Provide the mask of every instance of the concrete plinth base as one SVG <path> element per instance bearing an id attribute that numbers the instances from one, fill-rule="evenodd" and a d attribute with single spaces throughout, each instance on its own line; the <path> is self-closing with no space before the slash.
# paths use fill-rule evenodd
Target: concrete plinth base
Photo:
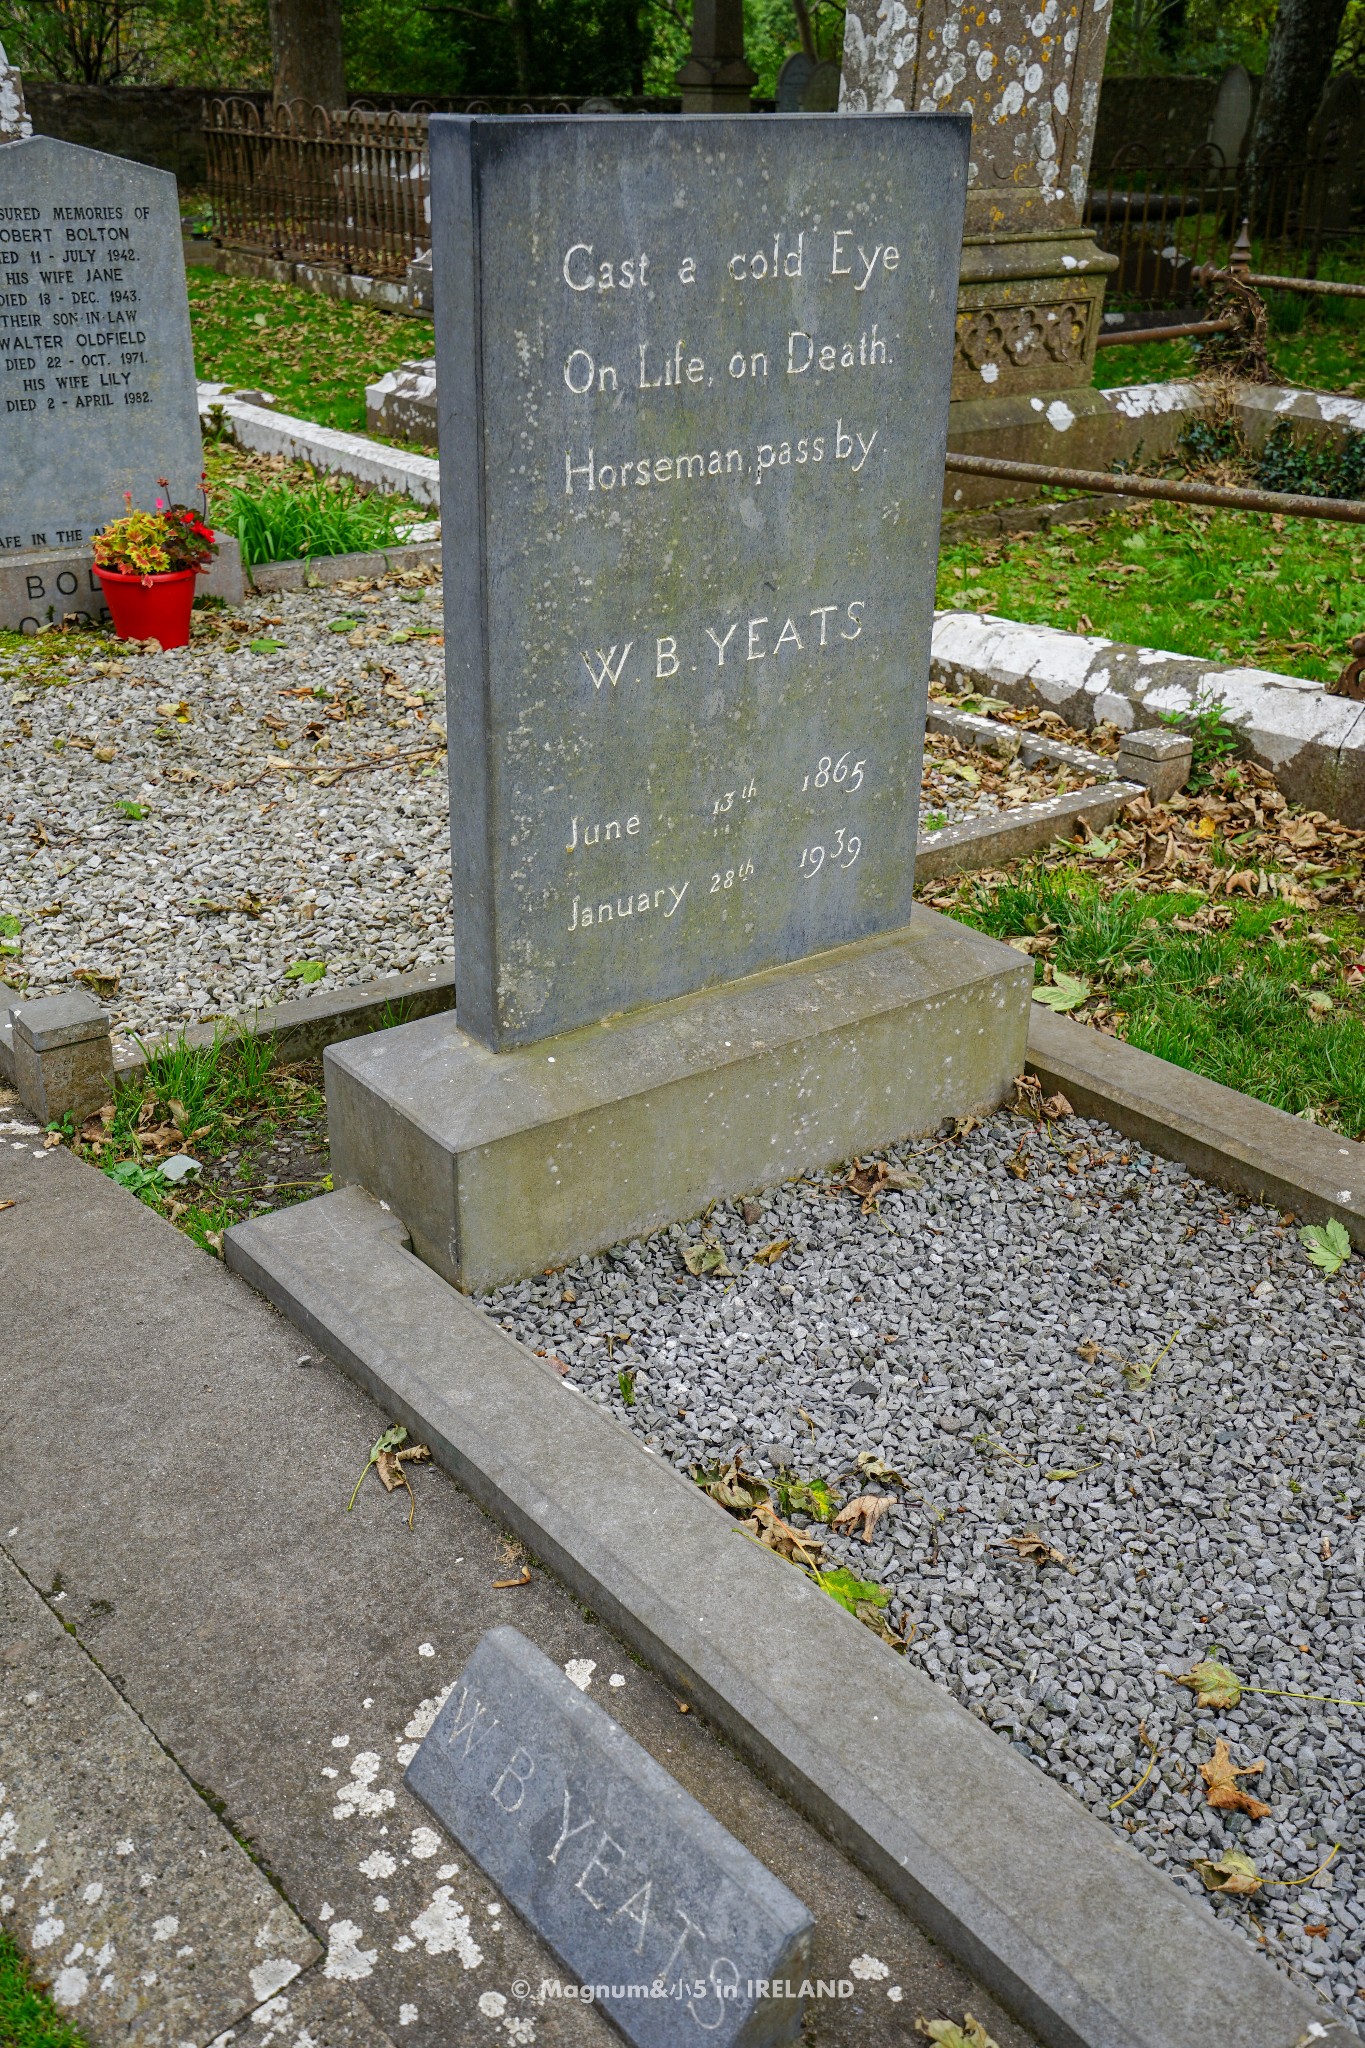
<path id="1" fill-rule="evenodd" d="M 465 1291 L 479 1292 L 698 1213 L 713 1199 L 757 1188 L 999 1104 L 1023 1065 L 1033 969 L 1028 959 L 919 908 L 911 926 L 757 976 L 641 1010 L 533 1046 L 495 1054 L 460 1030 L 456 1011 L 327 1049 L 326 1077 L 334 1183 L 363 1185 L 400 1217 L 425 1262 Z"/>

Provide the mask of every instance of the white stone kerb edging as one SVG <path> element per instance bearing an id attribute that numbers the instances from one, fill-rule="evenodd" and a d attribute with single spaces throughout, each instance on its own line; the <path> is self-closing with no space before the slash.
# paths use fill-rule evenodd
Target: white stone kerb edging
<path id="1" fill-rule="evenodd" d="M 1239 730 L 1249 756 L 1270 770 L 1286 795 L 1354 825 L 1365 825 L 1365 704 L 1327 694 L 1322 684 L 1251 667 L 1230 665 L 978 613 L 936 613 L 932 644 L 934 678 L 953 687 L 978 688 L 1014 703 L 1052 709 L 1082 731 L 1107 722 L 1125 731 L 1156 723 L 1163 713 L 1187 715 L 1201 703 L 1220 703 Z"/>
<path id="2" fill-rule="evenodd" d="M 284 456 L 383 490 L 407 496 L 418 503 L 439 509 L 439 464 L 435 458 L 388 447 L 370 437 L 333 429 L 233 397 L 222 385 L 202 383 L 197 387 L 202 421 L 208 426 L 210 409 L 221 409 L 239 446 L 253 452 Z"/>

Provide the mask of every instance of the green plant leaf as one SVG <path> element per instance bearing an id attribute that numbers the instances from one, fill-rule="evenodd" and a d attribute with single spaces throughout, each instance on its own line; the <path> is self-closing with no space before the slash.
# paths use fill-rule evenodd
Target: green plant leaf
<path id="1" fill-rule="evenodd" d="M 1084 978 L 1070 975 L 1060 968 L 1055 968 L 1053 985 L 1038 983 L 1032 990 L 1033 1000 L 1043 1004 L 1055 1013 L 1062 1014 L 1080 1007 L 1090 995 L 1091 985 Z"/>
<path id="2" fill-rule="evenodd" d="M 827 1571 L 815 1572 L 815 1582 L 850 1613 L 856 1614 L 859 1605 L 869 1605 L 879 1610 L 889 1605 L 891 1596 L 888 1590 L 874 1582 L 860 1580 L 846 1567 L 838 1567 Z"/>
<path id="3" fill-rule="evenodd" d="M 1338 1219 L 1332 1218 L 1324 1225 L 1306 1225 L 1299 1232 L 1299 1239 L 1307 1250 L 1310 1261 L 1328 1277 L 1334 1276 L 1352 1255 L 1352 1244 L 1347 1232 Z"/>
<path id="4" fill-rule="evenodd" d="M 706 1235 L 700 1242 L 687 1244 L 682 1251 L 683 1261 L 689 1273 L 696 1277 L 707 1275 L 718 1277 L 733 1277 L 727 1262 L 724 1248 L 715 1238 Z"/>
<path id="5" fill-rule="evenodd" d="M 333 633 L 345 633 L 354 630 L 363 623 L 360 619 L 344 616 L 328 622 L 328 630 Z"/>
<path id="6" fill-rule="evenodd" d="M 252 640 L 248 643 L 249 651 L 256 653 L 271 653 L 280 649 L 284 643 L 267 637 Z"/>
<path id="7" fill-rule="evenodd" d="M 301 981 L 306 984 L 315 983 L 323 978 L 326 972 L 325 962 L 314 960 L 302 960 L 291 963 L 284 971 L 284 978 Z"/>
<path id="8" fill-rule="evenodd" d="M 1242 1690 L 1241 1682 L 1231 1668 L 1212 1657 L 1197 1662 L 1188 1673 L 1177 1677 L 1176 1683 L 1194 1692 L 1196 1708 L 1235 1708 L 1240 1701 Z"/>
<path id="9" fill-rule="evenodd" d="M 382 1432 L 371 1448 L 368 1460 L 358 1480 L 346 1509 L 347 1514 L 352 1510 L 365 1476 L 371 1467 L 376 1464 L 384 1453 L 394 1450 L 406 1442 L 408 1435 L 406 1426 L 394 1425 Z"/>
<path id="10" fill-rule="evenodd" d="M 782 1514 L 803 1513 L 822 1523 L 829 1523 L 838 1504 L 837 1497 L 824 1479 L 817 1475 L 808 1481 L 784 1475 L 778 1482 L 778 1499 Z"/>

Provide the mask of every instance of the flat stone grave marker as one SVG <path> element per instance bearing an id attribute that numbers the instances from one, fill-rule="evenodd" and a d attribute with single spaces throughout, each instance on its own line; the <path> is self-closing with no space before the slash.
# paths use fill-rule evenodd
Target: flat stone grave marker
<path id="1" fill-rule="evenodd" d="M 93 531 L 125 510 L 125 490 L 143 510 L 154 506 L 164 476 L 176 501 L 194 501 L 202 460 L 176 183 L 172 174 L 43 136 L 0 145 L 0 564 L 22 554 L 68 549 L 88 560 Z"/>
<path id="2" fill-rule="evenodd" d="M 520 1045 L 909 923 L 969 124 L 966 118 L 896 113 L 832 122 L 822 117 L 433 118 L 430 127 L 460 1028 L 495 1050 Z"/>
<path id="3" fill-rule="evenodd" d="M 638 2048 L 769 2047 L 798 2038 L 812 1924 L 810 1912 L 561 1670 L 512 1627 L 498 1627 L 483 1637 L 405 1773 L 405 1784 L 484 1870 L 572 1974 L 570 1997 L 584 1985 Z"/>

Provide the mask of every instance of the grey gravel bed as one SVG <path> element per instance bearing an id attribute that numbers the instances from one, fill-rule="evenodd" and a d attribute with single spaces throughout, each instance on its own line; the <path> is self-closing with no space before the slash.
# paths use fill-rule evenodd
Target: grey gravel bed
<path id="1" fill-rule="evenodd" d="M 388 581 L 376 592 L 286 593 L 248 601 L 235 631 L 219 613 L 188 649 L 151 656 L 123 650 L 105 634 L 64 634 L 54 681 L 50 642 L 0 654 L 0 911 L 22 922 L 17 963 L 0 955 L 0 978 L 16 963 L 36 996 L 67 986 L 78 971 L 119 978 L 108 1005 L 125 1030 L 149 1033 L 309 992 L 285 971 L 299 961 L 322 961 L 324 989 L 449 960 L 453 952 L 441 643 L 413 632 L 440 627 L 439 591 Z M 390 750 L 383 764 L 347 768 L 329 788 L 327 774 Z M 332 632 L 332 621 L 359 618 L 355 632 Z M 274 639 L 277 648 L 253 652 L 251 639 Z"/>
<path id="2" fill-rule="evenodd" d="M 1189 1889 L 1206 1896 L 1191 1860 L 1242 1848 L 1267 1878 L 1305 1878 L 1340 1844 L 1329 1871 L 1312 1883 L 1208 1902 L 1358 2021 L 1363 2015 L 1365 1709 L 1246 1694 L 1235 1711 L 1200 1711 L 1172 1679 L 1214 1647 L 1247 1685 L 1365 1700 L 1361 1506 L 1365 1433 L 1365 1296 L 1357 1260 L 1327 1282 L 1275 1211 L 1243 1206 L 1097 1124 L 1069 1118 L 1046 1130 L 1005 1111 L 961 1136 L 912 1143 L 888 1155 L 921 1176 L 922 1188 L 885 1195 L 871 1216 L 830 1183 L 791 1182 L 751 1206 L 718 1205 L 704 1227 L 724 1246 L 735 1278 L 691 1278 L 680 1251 L 704 1226 L 677 1227 L 489 1297 L 490 1311 L 684 1470 L 744 1448 L 748 1465 L 770 1479 L 783 1467 L 895 1498 L 871 1545 L 826 1531 L 829 1557 L 894 1590 L 890 1616 L 913 1633 L 908 1656 Z M 1273 1808 L 1263 1821 L 1210 1809 L 1196 1772 L 1222 1734 L 1238 1764 L 1265 1756 L 1267 1772 L 1241 1782 Z M 1034 1531 L 1075 1566 L 1026 1564 L 1003 1542 Z M 906 1484 L 868 1487 L 851 1475 L 859 1451 L 880 1454 Z M 1161 1756 L 1144 1788 L 1108 1814 L 1147 1768 L 1142 1726 Z M 1147 1387 L 1130 1385 L 1121 1368 L 1156 1362 Z M 794 1243 L 769 1266 L 753 1255 L 782 1237 Z M 829 1672 L 831 1711 L 857 1712 Z M 620 1372 L 634 1372 L 634 1406 L 621 1399 Z"/>

